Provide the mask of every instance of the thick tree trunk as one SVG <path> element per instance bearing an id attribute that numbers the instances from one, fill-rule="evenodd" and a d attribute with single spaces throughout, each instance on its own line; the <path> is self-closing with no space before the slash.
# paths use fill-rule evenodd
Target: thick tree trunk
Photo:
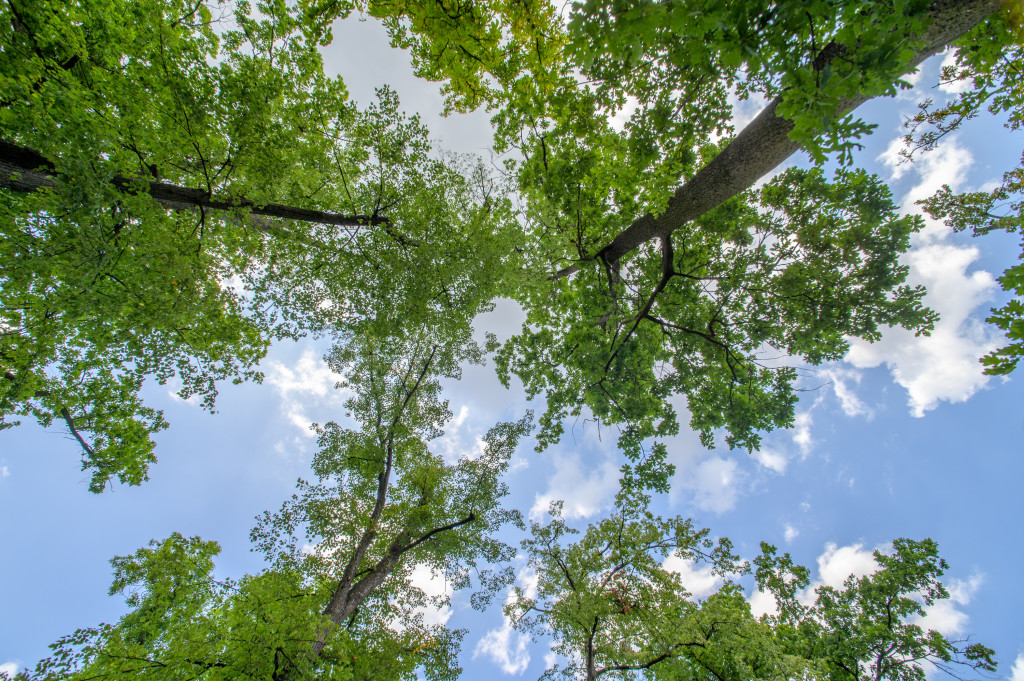
<path id="1" fill-rule="evenodd" d="M 688 182 L 677 189 L 661 216 L 645 215 L 626 228 L 595 255 L 595 259 L 613 263 L 648 241 L 657 238 L 665 238 L 677 229 L 752 186 L 760 179 L 783 162 L 800 147 L 787 136 L 793 127 L 791 122 L 775 114 L 779 102 L 776 98 L 717 156 Z M 908 72 L 944 48 L 997 10 L 1002 3 L 998 0 L 940 0 L 933 3 L 930 12 L 931 21 L 923 37 L 925 44 L 906 66 Z M 863 96 L 841 102 L 836 115 L 848 113 L 869 98 Z M 579 265 L 559 271 L 554 277 L 560 278 L 578 271 Z M 834 49 L 832 56 L 823 51 L 821 67 L 841 50 Z"/>
<path id="2" fill-rule="evenodd" d="M 258 205 L 244 197 L 237 197 L 231 200 L 215 199 L 208 192 L 203 190 L 141 179 L 129 179 L 119 175 L 113 178 L 112 184 L 121 190 L 130 193 L 148 192 L 160 205 L 173 210 L 195 210 L 200 209 L 225 210 L 246 209 L 252 215 L 339 226 L 368 226 L 389 224 L 387 218 L 375 215 L 344 215 L 286 205 L 274 204 Z M 0 140 L 0 188 L 26 193 L 55 187 L 57 174 L 55 164 L 35 150 L 17 145 L 5 140 Z"/>

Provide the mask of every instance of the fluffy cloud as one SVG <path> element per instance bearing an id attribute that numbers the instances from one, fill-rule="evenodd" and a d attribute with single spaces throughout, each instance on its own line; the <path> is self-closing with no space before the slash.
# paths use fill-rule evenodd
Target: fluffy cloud
<path id="1" fill-rule="evenodd" d="M 949 185 L 954 192 L 960 190 L 967 180 L 969 170 L 973 163 L 973 155 L 954 137 L 944 144 L 916 159 L 912 167 L 919 176 L 919 181 L 904 196 L 901 202 L 902 211 L 907 214 L 923 214 L 916 202 L 933 196 L 944 185 Z M 949 236 L 949 228 L 941 221 L 925 216 L 926 227 L 914 237 L 915 243 L 943 240 Z"/>
<path id="2" fill-rule="evenodd" d="M 815 442 L 811 434 L 811 427 L 813 423 L 812 411 L 824 401 L 819 396 L 807 410 L 796 413 L 793 426 L 786 432 L 799 453 L 801 459 L 807 458 L 814 446 Z M 780 474 L 785 473 L 790 460 L 795 457 L 791 447 L 780 443 L 782 435 L 771 439 L 758 450 L 751 452 L 751 456 L 762 466 Z"/>
<path id="3" fill-rule="evenodd" d="M 1024 654 L 1019 654 L 1016 659 L 1011 670 L 1011 675 L 1009 681 L 1024 681 Z"/>
<path id="4" fill-rule="evenodd" d="M 859 578 L 874 573 L 878 568 L 871 550 L 865 549 L 862 544 L 839 547 L 836 543 L 827 543 L 823 553 L 817 558 L 818 578 L 808 589 L 813 595 L 813 589 L 823 585 L 840 588 L 849 576 Z"/>
<path id="5" fill-rule="evenodd" d="M 723 582 L 723 578 L 714 574 L 710 565 L 699 567 L 694 561 L 679 557 L 671 554 L 662 564 L 663 569 L 679 574 L 683 585 L 691 595 L 691 600 L 699 600 L 707 597 L 716 591 Z"/>
<path id="6" fill-rule="evenodd" d="M 788 545 L 799 535 L 799 530 L 790 524 L 786 524 L 784 531 L 784 539 Z"/>
<path id="7" fill-rule="evenodd" d="M 339 390 L 335 387 L 342 377 L 334 373 L 312 348 L 306 348 L 295 365 L 287 366 L 281 362 L 270 360 L 265 375 L 265 382 L 275 387 L 281 401 L 283 411 L 291 423 L 308 437 L 314 437 L 310 427 L 313 419 L 308 416 L 307 412 L 314 407 L 327 405 L 340 406 L 348 396 L 349 392 Z"/>
<path id="8" fill-rule="evenodd" d="M 453 419 L 445 425 L 445 434 L 432 443 L 432 449 L 438 452 L 449 463 L 456 463 L 460 458 L 465 457 L 472 459 L 477 458 L 484 453 L 485 443 L 482 437 L 470 433 L 466 422 L 470 412 L 468 406 L 463 405 Z"/>
<path id="9" fill-rule="evenodd" d="M 743 477 L 734 459 L 714 456 L 703 461 L 681 481 L 683 487 L 694 492 L 693 502 L 700 510 L 723 513 L 734 508 L 738 495 L 738 486 Z"/>
<path id="10" fill-rule="evenodd" d="M 890 179 L 895 181 L 901 179 L 910 168 L 910 164 L 902 154 L 907 148 L 904 137 L 900 136 L 891 140 L 885 151 L 882 152 L 876 159 L 889 168 L 890 175 Z"/>
<path id="11" fill-rule="evenodd" d="M 804 591 L 797 593 L 798 602 L 808 606 L 816 600 L 815 590 L 822 586 L 830 586 L 834 588 L 841 588 L 846 579 L 852 575 L 859 578 L 877 571 L 878 566 L 873 557 L 872 551 L 864 548 L 863 543 L 840 547 L 835 543 L 828 543 L 817 559 L 817 576 Z M 777 614 L 777 602 L 770 593 L 754 591 L 748 600 L 753 613 L 757 618 L 764 614 Z M 787 525 L 786 536 L 788 542 L 791 529 L 796 537 L 796 529 Z"/>
<path id="12" fill-rule="evenodd" d="M 916 618 L 914 622 L 926 630 L 934 630 L 945 636 L 954 636 L 965 632 L 969 619 L 968 615 L 957 607 L 968 605 L 984 581 L 983 575 L 976 573 L 966 580 L 952 579 L 946 586 L 950 595 L 949 599 L 935 602 L 932 606 L 926 607 L 924 615 Z"/>
<path id="13" fill-rule="evenodd" d="M 548 482 L 548 489 L 543 493 L 538 493 L 529 514 L 531 520 L 540 521 L 553 500 L 563 500 L 563 515 L 567 520 L 591 518 L 608 506 L 619 488 L 620 472 L 612 452 L 590 446 L 591 457 L 596 458 L 603 455 L 603 461 L 590 466 L 584 465 L 579 454 L 557 452 L 553 456 L 555 470 Z"/>
<path id="14" fill-rule="evenodd" d="M 807 455 L 813 446 L 814 442 L 811 436 L 810 428 L 813 422 L 810 411 L 806 411 L 795 414 L 794 425 L 791 431 L 793 441 L 799 448 L 803 456 Z"/>
<path id="15" fill-rule="evenodd" d="M 531 659 L 528 649 L 530 642 L 529 636 L 515 632 L 508 617 L 505 615 L 502 627 L 490 630 L 478 642 L 474 649 L 473 659 L 483 656 L 489 659 L 500 667 L 504 673 L 511 675 L 521 675 L 527 667 Z M 517 577 L 518 584 L 528 598 L 536 597 L 538 577 L 533 570 L 525 569 Z M 510 590 L 507 602 L 513 597 Z M 545 658 L 546 662 L 553 653 L 549 653 Z"/>
<path id="16" fill-rule="evenodd" d="M 453 589 L 443 575 L 434 572 L 426 565 L 418 564 L 413 570 L 410 576 L 410 581 L 413 586 L 420 589 L 431 599 L 442 602 L 447 602 L 453 594 Z M 423 622 L 427 625 L 446 624 L 452 615 L 452 608 L 447 605 L 439 606 L 433 606 L 417 607 L 415 612 L 423 615 Z"/>
<path id="17" fill-rule="evenodd" d="M 761 465 L 778 473 L 784 473 L 788 464 L 788 458 L 782 453 L 776 450 L 765 447 L 751 453 L 754 459 Z"/>
<path id="18" fill-rule="evenodd" d="M 17 672 L 19 668 L 19 664 L 14 661 L 10 661 L 0 665 L 0 674 L 6 674 L 12 678 Z"/>
<path id="19" fill-rule="evenodd" d="M 839 589 L 850 576 L 860 578 L 876 572 L 879 567 L 873 556 L 873 552 L 860 543 L 840 547 L 835 543 L 828 543 L 817 559 L 817 575 L 808 587 L 796 596 L 804 606 L 813 603 L 816 597 L 816 590 L 823 585 Z M 917 616 L 911 621 L 926 630 L 933 629 L 945 636 L 955 636 L 965 632 L 969 617 L 959 608 L 968 605 L 983 582 L 983 575 L 975 574 L 966 580 L 951 579 L 946 585 L 950 597 L 927 607 L 923 616 Z M 777 612 L 775 600 L 770 594 L 755 591 L 748 600 L 755 615 Z M 787 524 L 786 533 L 787 541 L 790 541 L 790 530 L 796 537 L 796 530 Z M 882 545 L 877 550 L 886 551 L 889 547 Z"/>
<path id="20" fill-rule="evenodd" d="M 948 94 L 959 94 L 967 91 L 972 88 L 972 81 L 968 79 L 945 82 L 940 82 L 939 89 Z M 957 52 L 956 48 L 950 48 L 945 52 L 945 56 L 940 66 L 940 70 L 950 66 L 954 66 L 956 62 Z"/>
<path id="21" fill-rule="evenodd" d="M 753 616 L 759 618 L 764 615 L 776 615 L 778 611 L 777 601 L 771 593 L 758 590 L 755 589 L 748 600 Z"/>
<path id="22" fill-rule="evenodd" d="M 0 466 L 0 478 L 5 478 L 10 476 L 10 473 L 8 468 L 5 464 L 4 466 Z"/>
<path id="23" fill-rule="evenodd" d="M 919 417 L 942 401 L 963 402 L 988 383 L 977 360 L 999 345 L 1000 335 L 973 315 L 992 298 L 997 286 L 992 276 L 986 271 L 968 272 L 968 268 L 980 256 L 977 248 L 963 248 L 943 243 L 935 243 L 914 250 L 908 256 L 914 283 L 924 283 L 928 290 L 925 302 L 942 316 L 930 336 L 917 336 L 904 329 L 888 329 L 881 340 L 873 344 L 854 340 L 846 359 L 858 368 L 876 367 L 884 363 L 890 370 L 896 382 L 908 390 L 910 412 Z"/>
<path id="24" fill-rule="evenodd" d="M 992 275 L 984 271 L 968 271 L 979 256 L 977 248 L 957 246 L 949 242 L 950 230 L 939 221 L 926 219 L 926 228 L 914 237 L 914 247 L 904 258 L 910 269 L 909 282 L 924 285 L 929 290 L 924 303 L 938 312 L 941 318 L 929 336 L 917 336 L 903 329 L 888 329 L 877 344 L 854 339 L 846 360 L 856 367 L 865 368 L 887 365 L 896 382 L 908 390 L 910 413 L 919 417 L 942 401 L 957 402 L 966 400 L 987 383 L 977 359 L 998 346 L 1001 336 L 980 320 L 998 287 Z M 964 183 L 973 160 L 969 151 L 954 138 L 939 148 L 922 156 L 912 167 L 920 180 L 902 199 L 902 210 L 906 213 L 920 213 L 915 202 L 930 196 L 945 183 L 955 190 Z M 892 168 L 894 178 L 902 175 L 909 166 L 895 166 L 894 145 L 878 158 Z"/>
<path id="25" fill-rule="evenodd" d="M 500 667 L 504 673 L 511 675 L 521 675 L 527 667 L 531 659 L 528 650 L 530 640 L 528 636 L 515 632 L 507 619 L 502 628 L 491 630 L 478 642 L 474 650 L 473 659 L 483 656 L 488 658 Z"/>

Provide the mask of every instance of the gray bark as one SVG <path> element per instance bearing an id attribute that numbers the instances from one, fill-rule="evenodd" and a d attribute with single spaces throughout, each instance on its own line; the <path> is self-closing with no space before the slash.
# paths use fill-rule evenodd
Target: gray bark
<path id="1" fill-rule="evenodd" d="M 726 148 L 691 179 L 675 191 L 664 213 L 656 217 L 650 214 L 642 216 L 617 235 L 611 242 L 594 255 L 594 259 L 613 264 L 646 242 L 658 238 L 665 239 L 674 231 L 750 187 L 794 153 L 800 147 L 787 136 L 793 128 L 792 122 L 775 114 L 779 98 L 769 104 Z M 906 66 L 908 72 L 974 27 L 1000 7 L 1000 0 L 938 0 L 931 5 L 930 23 L 922 38 L 924 45 Z M 845 49 L 832 45 L 815 60 L 815 67 L 820 69 Z M 842 101 L 837 110 L 837 117 L 852 110 L 870 98 L 861 96 Z M 559 271 L 553 278 L 568 276 L 579 270 L 578 264 Z"/>

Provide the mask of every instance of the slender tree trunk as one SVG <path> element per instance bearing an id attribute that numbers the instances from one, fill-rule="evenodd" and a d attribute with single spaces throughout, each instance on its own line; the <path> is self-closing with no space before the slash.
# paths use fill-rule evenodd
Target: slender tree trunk
<path id="1" fill-rule="evenodd" d="M 665 238 L 677 229 L 750 187 L 794 153 L 800 147 L 787 136 L 793 128 L 793 123 L 775 114 L 779 98 L 769 104 L 723 151 L 673 194 L 664 213 L 658 216 L 644 215 L 621 232 L 608 244 L 594 255 L 594 259 L 613 264 L 646 242 L 656 238 Z M 923 36 L 924 45 L 906 66 L 909 71 L 938 52 L 996 11 L 1002 3 L 998 0 L 938 0 L 932 4 L 929 14 L 930 23 Z M 842 101 L 836 115 L 842 115 L 854 109 L 869 98 L 862 96 Z M 820 68 L 846 50 L 831 45 L 819 56 Z M 578 264 L 559 271 L 554 278 L 568 276 L 579 270 Z"/>

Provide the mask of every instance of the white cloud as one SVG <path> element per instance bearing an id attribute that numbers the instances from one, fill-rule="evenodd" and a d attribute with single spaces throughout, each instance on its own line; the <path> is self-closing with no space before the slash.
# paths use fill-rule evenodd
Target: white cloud
<path id="1" fill-rule="evenodd" d="M 309 409 L 319 404 L 327 403 L 340 405 L 350 393 L 335 388 L 336 384 L 341 380 L 342 376 L 333 372 L 312 348 L 307 348 L 292 367 L 273 360 L 269 361 L 264 382 L 276 387 L 282 406 L 282 410 L 292 424 L 311 439 L 314 435 L 309 426 L 314 420 L 307 415 Z"/>
<path id="2" fill-rule="evenodd" d="M 784 539 L 788 545 L 799 535 L 799 530 L 790 524 L 786 524 L 784 531 Z"/>
<path id="3" fill-rule="evenodd" d="M 1024 681 L 1024 653 L 1017 656 L 1013 665 L 1009 681 Z"/>
<path id="4" fill-rule="evenodd" d="M 484 655 L 501 668 L 504 673 L 511 675 L 521 675 L 526 669 L 530 661 L 528 647 L 530 640 L 528 636 L 515 632 L 512 628 L 511 623 L 506 620 L 502 628 L 489 630 L 483 638 L 478 641 L 473 654 L 473 660 Z"/>
<path id="5" fill-rule="evenodd" d="M 0 665 L 0 674 L 6 674 L 12 678 L 18 671 L 19 667 L 19 663 L 15 661 L 9 661 Z"/>
<path id="6" fill-rule="evenodd" d="M 921 80 L 923 74 L 921 68 L 914 69 L 915 70 L 903 75 L 902 79 L 908 83 L 913 87 L 917 87 Z"/>
<path id="7" fill-rule="evenodd" d="M 8 468 L 5 464 L 5 466 L 0 466 L 0 478 L 5 478 L 10 476 L 10 473 Z"/>
<path id="8" fill-rule="evenodd" d="M 969 170 L 973 162 L 973 156 L 967 148 L 961 145 L 956 137 L 953 137 L 939 147 L 918 157 L 912 167 L 921 179 L 905 194 L 901 203 L 902 212 L 906 214 L 922 214 L 917 202 L 932 196 L 944 185 L 949 185 L 953 191 L 958 191 L 967 180 Z M 941 221 L 925 216 L 926 227 L 913 237 L 914 243 L 918 244 L 947 238 L 950 232 L 949 228 Z"/>
<path id="9" fill-rule="evenodd" d="M 809 502 L 805 501 L 802 501 L 799 506 L 802 512 L 807 512 L 810 510 L 811 506 Z"/>
<path id="10" fill-rule="evenodd" d="M 410 581 L 413 586 L 423 591 L 429 599 L 446 602 L 450 599 L 453 593 L 453 589 L 443 574 L 436 573 L 427 565 L 419 564 L 414 567 L 410 576 Z M 429 625 L 439 624 L 444 626 L 453 614 L 452 608 L 447 605 L 443 605 L 439 607 L 430 605 L 416 608 L 414 612 L 422 614 L 424 624 Z"/>
<path id="11" fill-rule="evenodd" d="M 864 548 L 861 543 L 840 547 L 835 543 L 831 542 L 825 545 L 824 552 L 817 557 L 817 577 L 802 591 L 797 593 L 797 601 L 806 606 L 813 604 L 816 599 L 816 589 L 822 586 L 829 586 L 840 590 L 846 580 L 850 575 L 859 578 L 873 573 L 879 569 L 871 551 Z M 778 611 L 776 599 L 769 593 L 755 590 L 748 600 L 753 613 L 757 618 L 764 614 L 776 615 Z M 787 524 L 786 533 L 787 542 L 790 541 L 790 529 L 796 537 L 797 531 Z"/>
<path id="12" fill-rule="evenodd" d="M 946 586 L 950 595 L 949 599 L 938 601 L 927 607 L 923 616 L 917 616 L 913 622 L 926 630 L 934 630 L 947 637 L 962 634 L 966 631 L 969 620 L 969 616 L 957 607 L 968 605 L 984 581 L 983 575 L 976 573 L 966 580 L 952 579 Z"/>
<path id="13" fill-rule="evenodd" d="M 886 330 L 881 340 L 873 344 L 854 338 L 846 360 L 858 368 L 876 367 L 885 363 L 895 380 L 908 391 L 911 414 L 919 417 L 942 401 L 959 402 L 966 400 L 987 383 L 978 359 L 999 345 L 1001 336 L 982 322 L 981 317 L 997 288 L 993 275 L 984 271 L 967 272 L 980 255 L 977 248 L 955 246 L 947 241 L 951 231 L 940 221 L 925 219 L 926 227 L 913 238 L 914 248 L 903 258 L 910 269 L 909 284 L 924 284 L 929 291 L 923 302 L 938 312 L 941 318 L 929 336 L 918 336 L 900 327 Z M 904 197 L 901 209 L 906 213 L 921 213 L 915 202 L 930 196 L 945 183 L 955 191 L 964 183 L 973 160 L 969 151 L 954 138 L 939 148 L 922 156 L 913 166 L 921 179 Z"/>
<path id="14" fill-rule="evenodd" d="M 624 107 L 609 119 L 609 125 L 617 132 L 622 132 L 625 128 L 625 126 L 630 120 L 637 109 L 639 100 L 632 96 L 627 95 Z"/>
<path id="15" fill-rule="evenodd" d="M 902 152 L 907 149 L 904 138 L 902 135 L 896 137 L 891 140 L 885 151 L 877 156 L 876 160 L 881 162 L 889 168 L 889 179 L 894 181 L 902 178 L 911 167 L 910 163 L 903 157 Z"/>
<path id="16" fill-rule="evenodd" d="M 753 616 L 759 618 L 764 615 L 778 615 L 778 610 L 777 601 L 771 593 L 758 590 L 755 589 L 748 600 Z"/>
<path id="17" fill-rule="evenodd" d="M 789 462 L 794 456 L 792 448 L 779 442 L 783 436 L 779 435 L 769 440 L 770 443 L 763 444 L 760 449 L 751 453 L 752 457 L 762 466 L 780 474 L 785 473 Z M 815 441 L 811 434 L 811 427 L 813 423 L 812 410 L 823 402 L 820 396 L 807 410 L 795 414 L 793 426 L 787 431 L 790 438 L 798 451 L 801 459 L 805 459 L 814 447 Z"/>
<path id="18" fill-rule="evenodd" d="M 769 103 L 767 99 L 756 92 L 746 99 L 741 101 L 735 93 L 730 93 L 727 100 L 732 109 L 733 113 L 731 122 L 738 134 L 741 131 L 761 113 Z"/>
<path id="19" fill-rule="evenodd" d="M 678 470 L 672 485 L 694 492 L 693 502 L 699 509 L 716 513 L 723 513 L 733 508 L 738 496 L 738 484 L 743 480 L 735 460 L 714 456 L 702 461 L 682 476 Z"/>
<path id="20" fill-rule="evenodd" d="M 469 407 L 463 404 L 453 419 L 446 424 L 444 435 L 433 442 L 431 448 L 440 453 L 446 462 L 455 463 L 462 458 L 476 459 L 484 453 L 485 443 L 482 437 L 468 433 L 467 419 L 470 413 Z"/>
<path id="21" fill-rule="evenodd" d="M 711 565 L 700 567 L 693 561 L 674 555 L 669 555 L 662 564 L 662 569 L 679 574 L 683 585 L 691 595 L 691 600 L 698 600 L 708 597 L 717 590 L 724 580 L 720 576 L 713 574 Z"/>
<path id="22" fill-rule="evenodd" d="M 846 579 L 851 576 L 858 578 L 877 572 L 878 567 L 871 550 L 865 549 L 861 543 L 840 547 L 835 542 L 826 544 L 824 552 L 817 558 L 818 574 L 818 580 L 809 587 L 808 591 L 813 595 L 813 590 L 819 586 L 830 586 L 834 588 L 841 588 Z"/>
<path id="23" fill-rule="evenodd" d="M 575 453 L 569 454 L 555 453 L 553 458 L 555 470 L 548 482 L 547 492 L 535 494 L 535 501 L 529 513 L 530 520 L 539 521 L 547 511 L 553 500 L 564 500 L 563 516 L 568 520 L 592 517 L 606 507 L 612 500 L 619 487 L 620 470 L 616 465 L 613 452 L 606 451 L 604 460 L 592 468 L 584 465 L 579 455 Z M 599 456 L 601 451 L 596 448 L 587 448 L 593 457 Z"/>
<path id="24" fill-rule="evenodd" d="M 752 455 L 759 464 L 778 473 L 784 473 L 788 464 L 788 458 L 782 453 L 766 447 L 762 448 L 753 452 Z"/>
<path id="25" fill-rule="evenodd" d="M 834 393 L 839 401 L 841 409 L 849 417 L 864 415 L 870 418 L 874 413 L 863 403 L 851 387 L 850 382 L 859 386 L 863 373 L 850 369 L 835 368 L 828 369 L 825 373 L 831 383 Z"/>
<path id="26" fill-rule="evenodd" d="M 186 404 L 196 407 L 200 407 L 202 402 L 202 396 L 198 394 L 191 395 L 187 398 L 182 398 L 179 393 L 183 386 L 182 380 L 178 377 L 174 377 L 167 381 L 168 388 L 167 393 L 170 398 L 175 402 Z"/>
<path id="27" fill-rule="evenodd" d="M 509 617 L 505 615 L 502 627 L 490 630 L 477 643 L 474 649 L 473 660 L 484 655 L 500 667 L 507 675 L 522 675 L 531 659 L 528 649 L 530 641 L 529 636 L 515 632 Z M 517 576 L 517 582 L 526 598 L 536 598 L 539 578 L 535 571 L 526 567 Z M 505 603 L 510 603 L 515 599 L 511 588 Z M 547 662 L 554 652 L 549 652 L 545 657 L 547 667 L 554 663 Z"/>
<path id="28" fill-rule="evenodd" d="M 813 422 L 810 411 L 796 413 L 792 430 L 793 441 L 798 447 L 805 458 L 813 447 L 814 441 L 811 436 L 810 428 Z"/>
<path id="29" fill-rule="evenodd" d="M 996 347 L 1001 339 L 998 333 L 971 315 L 990 300 L 997 286 L 993 277 L 986 271 L 967 272 L 968 268 L 979 256 L 978 250 L 938 243 L 915 249 L 908 256 L 913 283 L 924 283 L 928 290 L 925 303 L 937 311 L 941 318 L 929 336 L 917 336 L 904 329 L 888 329 L 880 341 L 870 344 L 860 340 L 853 341 L 846 360 L 858 368 L 876 367 L 885 362 L 896 381 L 908 391 L 911 414 L 919 417 L 942 401 L 963 402 L 988 383 L 978 359 Z"/>
<path id="30" fill-rule="evenodd" d="M 940 82 L 939 89 L 945 93 L 950 94 L 959 94 L 967 91 L 972 88 L 972 79 L 968 78 L 966 79 L 947 82 Z M 943 60 L 940 66 L 940 70 L 950 66 L 954 66 L 956 62 L 957 52 L 956 48 L 949 48 L 946 52 Z"/>

